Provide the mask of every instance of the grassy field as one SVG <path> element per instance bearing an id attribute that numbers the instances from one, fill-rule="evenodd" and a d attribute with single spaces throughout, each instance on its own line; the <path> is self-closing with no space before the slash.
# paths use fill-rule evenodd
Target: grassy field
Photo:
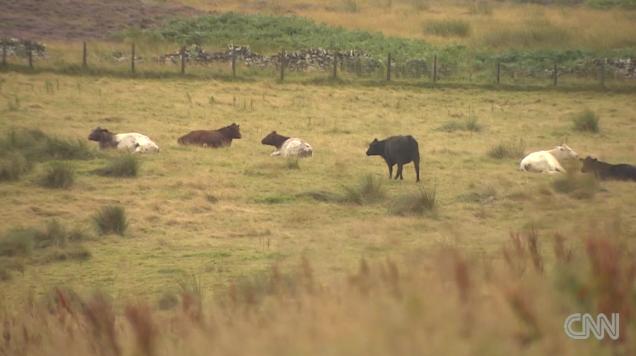
<path id="1" fill-rule="evenodd" d="M 527 153 L 566 143 L 583 157 L 591 155 L 613 163 L 636 163 L 636 110 L 632 80 L 608 75 L 605 89 L 592 69 L 585 78 L 567 72 L 567 66 L 593 58 L 633 58 L 635 9 L 593 9 L 604 0 L 588 0 L 577 6 L 542 6 L 501 1 L 335 0 L 311 3 L 302 0 L 242 1 L 171 0 L 134 2 L 92 1 L 67 11 L 70 1 L 46 5 L 28 1 L 12 4 L 4 28 L 35 37 L 48 33 L 46 58 L 35 58 L 35 70 L 28 69 L 24 58 L 11 57 L 0 75 L 0 355 L 386 355 L 636 355 L 635 290 L 636 191 L 632 182 L 600 181 L 579 172 L 578 162 L 563 162 L 569 174 L 534 174 L 518 171 L 519 160 Z M 273 67 L 262 70 L 238 66 L 238 78 L 231 78 L 229 64 L 189 65 L 182 77 L 177 64 L 158 64 L 152 59 L 198 37 L 207 49 L 225 49 L 236 33 L 255 50 L 273 54 L 283 47 L 327 46 L 326 38 L 341 39 L 346 46 L 363 47 L 382 61 L 389 49 L 399 61 L 440 56 L 440 81 L 435 87 L 425 78 L 396 77 L 385 83 L 383 69 L 367 77 L 341 72 L 338 80 L 328 80 L 329 71 L 289 72 L 281 83 Z M 412 165 L 405 166 L 404 181 L 389 180 L 383 160 L 364 155 L 372 139 L 407 133 L 419 140 L 422 182 L 416 183 Z M 564 318 L 573 313 L 620 313 L 620 340 L 571 340 L 563 333 Z M 141 132 L 161 146 L 159 154 L 133 155 L 100 150 L 86 138 L 97 125 L 115 132 Z M 193 129 L 214 129 L 236 122 L 244 136 L 223 150 L 179 146 L 176 139 Z M 273 148 L 259 143 L 271 131 L 308 140 L 315 156 L 298 161 L 269 156 Z M 250 14 L 187 19 L 140 31 L 136 26 L 160 23 L 166 14 L 200 14 L 204 11 Z M 135 39 L 139 58 L 136 77 L 128 73 L 130 42 Z M 558 60 L 564 69 L 557 88 L 551 87 L 550 68 Z M 502 86 L 494 85 L 494 61 L 503 60 Z M 81 40 L 88 39 L 88 69 L 81 69 Z M 31 27 L 14 25 L 40 13 L 47 19 Z"/>
<path id="2" fill-rule="evenodd" d="M 84 140 L 93 127 L 102 126 L 116 132 L 139 131 L 152 137 L 162 148 L 161 154 L 142 156 L 139 178 L 110 178 L 97 176 L 90 171 L 103 166 L 106 158 L 72 162 L 79 174 L 72 189 L 55 191 L 37 187 L 29 176 L 15 183 L 2 183 L 4 230 L 16 225 L 35 226 L 55 217 L 70 226 L 91 229 L 91 216 L 104 204 L 124 205 L 131 221 L 127 237 L 101 238 L 89 244 L 94 253 L 93 259 L 80 265 L 72 262 L 30 267 L 1 290 L 12 303 L 32 287 L 39 293 L 62 282 L 81 289 L 100 288 L 114 295 L 155 297 L 173 285 L 183 272 L 200 274 L 205 288 L 211 291 L 233 278 L 270 267 L 273 262 L 297 262 L 301 255 L 316 261 L 320 273 L 331 277 L 357 264 L 359 258 L 397 254 L 442 243 L 453 243 L 468 249 L 488 251 L 507 239 L 508 232 L 535 227 L 552 231 L 566 230 L 597 214 L 601 201 L 605 212 L 618 210 L 629 228 L 635 215 L 625 205 L 634 194 L 630 184 L 610 183 L 592 200 L 579 200 L 551 191 L 552 177 L 517 172 L 517 159 L 496 160 L 486 155 L 493 146 L 523 140 L 526 151 L 549 148 L 565 140 L 580 154 L 594 154 L 611 161 L 632 161 L 635 148 L 631 142 L 635 114 L 631 94 L 538 92 L 507 92 L 468 90 L 424 90 L 389 88 L 322 87 L 268 83 L 248 84 L 178 80 L 126 80 L 36 75 L 3 74 L 2 94 L 6 101 L 1 127 L 2 133 L 16 127 L 39 128 L 53 135 Z M 371 139 L 401 133 L 412 134 L 419 140 L 423 158 L 422 184 L 415 185 L 412 168 L 406 168 L 405 182 L 388 182 L 383 161 L 363 155 Z M 214 150 L 178 147 L 175 139 L 192 129 L 219 127 L 234 122 L 240 123 L 244 137 L 228 149 Z M 315 148 L 315 157 L 299 162 L 299 169 L 290 169 L 286 161 L 269 156 L 270 149 L 259 142 L 272 129 L 308 140 Z M 344 186 L 356 186 L 368 174 L 381 180 L 387 196 L 378 203 L 360 205 L 335 202 L 319 202 L 303 195 L 314 192 L 344 193 Z M 438 201 L 434 215 L 422 217 L 396 217 L 387 212 L 392 200 L 401 195 L 415 193 L 420 189 L 436 190 Z M 600 118 L 601 134 L 584 134 L 573 130 L 572 116 L 586 109 L 593 110 Z M 481 132 L 443 130 L 447 124 L 471 119 L 477 119 Z M 54 89 L 46 90 L 46 82 L 59 83 Z"/>
<path id="3" fill-rule="evenodd" d="M 3 73 L 0 77 L 0 134 L 18 128 L 39 129 L 52 136 L 85 141 L 93 127 L 102 126 L 116 132 L 141 132 L 151 137 L 162 148 L 159 154 L 139 156 L 141 165 L 137 177 L 103 177 L 94 172 L 119 154 L 94 152 L 96 158 L 66 162 L 75 169 L 74 185 L 66 189 L 47 189 L 37 183 L 47 164 L 37 162 L 32 171 L 16 181 L 0 182 L 0 219 L 4 235 L 14 227 L 42 227 L 54 219 L 89 236 L 83 244 L 91 258 L 45 263 L 26 256 L 8 280 L 0 282 L 1 310 L 10 311 L 43 299 L 54 287 L 70 288 L 83 296 L 98 290 L 112 297 L 118 308 L 129 301 L 144 301 L 152 305 L 192 287 L 208 302 L 227 292 L 227 286 L 248 285 L 247 299 L 260 294 L 259 278 L 274 265 L 282 273 L 292 273 L 304 260 L 311 265 L 311 279 L 326 293 L 301 297 L 322 317 L 317 320 L 301 315 L 269 319 L 273 315 L 288 315 L 285 293 L 276 304 L 244 317 L 227 329 L 216 345 L 217 351 L 245 354 L 266 346 L 264 353 L 276 353 L 286 346 L 271 339 L 300 322 L 305 327 L 289 352 L 314 353 L 321 339 L 334 341 L 334 353 L 365 352 L 367 335 L 399 335 L 402 323 L 392 324 L 384 317 L 408 318 L 406 314 L 381 312 L 382 308 L 403 308 L 382 297 L 355 304 L 359 294 L 338 287 L 343 280 L 358 281 L 354 274 L 363 259 L 373 265 L 369 281 L 384 278 L 383 260 L 395 261 L 401 272 L 398 284 L 414 295 L 431 286 L 431 298 L 415 306 L 402 299 L 398 301 L 424 315 L 418 330 L 429 329 L 444 316 L 426 312 L 438 307 L 455 317 L 437 335 L 431 350 L 464 353 L 476 344 L 495 353 L 515 350 L 517 336 L 534 338 L 532 328 L 521 322 L 523 333 L 499 344 L 495 343 L 509 329 L 519 330 L 514 314 L 523 312 L 528 294 L 543 300 L 551 298 L 550 283 L 526 274 L 518 287 L 505 293 L 514 310 L 504 313 L 505 324 L 495 326 L 497 317 L 487 316 L 492 305 L 480 305 L 476 325 L 487 325 L 488 333 L 454 346 L 443 339 L 456 334 L 455 325 L 468 316 L 452 312 L 455 301 L 446 301 L 446 280 L 432 272 L 446 273 L 444 261 L 462 262 L 447 256 L 467 255 L 477 295 L 502 292 L 481 279 L 490 274 L 487 264 L 501 262 L 501 249 L 510 240 L 509 233 L 536 231 L 550 271 L 556 258 L 550 251 L 555 232 L 569 237 L 570 248 L 582 254 L 589 230 L 620 237 L 624 251 L 630 250 L 636 231 L 636 214 L 631 206 L 636 197 L 632 183 L 606 182 L 572 191 L 553 176 L 518 172 L 518 152 L 550 148 L 565 141 L 581 155 L 592 154 L 612 162 L 634 162 L 636 119 L 634 95 L 608 92 L 524 91 L 511 92 L 470 89 L 427 89 L 392 87 L 318 86 L 270 82 L 242 83 L 181 79 L 125 79 L 33 74 Z M 416 184 L 411 164 L 405 168 L 405 181 L 389 181 L 381 158 L 364 156 L 370 140 L 396 134 L 412 134 L 418 139 L 422 158 L 422 182 Z M 192 129 L 217 128 L 236 121 L 244 136 L 229 148 L 216 150 L 177 146 L 177 138 Z M 260 144 L 261 138 L 272 130 L 306 139 L 314 148 L 314 157 L 297 163 L 270 156 L 271 148 Z M 92 217 L 106 205 L 124 206 L 129 225 L 124 235 L 97 235 Z M 327 326 L 334 320 L 342 332 L 364 319 L 375 326 L 345 340 L 330 333 Z M 574 118 L 590 112 L 600 120 L 598 134 L 574 130 Z M 435 208 L 418 213 L 409 205 L 420 193 L 435 194 Z M 362 191 L 368 178 L 381 183 L 380 195 L 368 201 Z M 420 343 L 396 345 L 377 343 L 379 354 L 420 347 Z M 272 334 L 257 332 L 251 317 L 272 323 Z M 205 353 L 203 334 L 195 333 L 190 348 Z M 499 145 L 513 156 L 496 159 L 487 154 Z M 546 318 L 549 328 L 560 332 L 561 315 Z M 529 351 L 542 353 L 554 346 L 549 338 Z M 255 332 L 253 342 L 241 346 L 240 334 Z M 367 283 L 382 296 L 390 290 Z M 311 319 L 321 326 L 314 340 Z M 231 314 L 232 308 L 218 310 L 219 315 Z M 347 303 L 331 305 L 332 297 Z M 518 277 L 504 278 L 514 286 Z M 563 350 L 582 350 L 569 344 Z M 452 255 L 438 254 L 449 249 Z"/>
<path id="4" fill-rule="evenodd" d="M 631 35 L 634 25 L 634 10 L 621 7 L 603 10 L 582 6 L 550 6 L 493 1 L 438 1 L 416 0 L 331 0 L 313 4 L 302 0 L 244 1 L 240 2 L 225 0 L 211 2 L 202 0 L 179 0 L 178 3 L 207 11 L 250 13 L 267 13 L 281 15 L 300 15 L 325 24 L 358 30 L 381 32 L 386 35 L 418 39 L 437 45 L 460 44 L 475 48 L 490 47 L 498 49 L 519 48 L 573 48 L 604 49 L 633 47 L 636 43 Z M 460 22 L 467 30 L 446 35 L 445 31 L 440 33 L 426 31 L 427 26 L 441 22 L 446 24 L 450 21 Z"/>

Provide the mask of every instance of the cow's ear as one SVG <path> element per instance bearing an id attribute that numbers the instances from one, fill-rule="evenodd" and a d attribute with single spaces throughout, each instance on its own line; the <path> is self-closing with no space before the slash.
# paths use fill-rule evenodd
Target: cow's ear
<path id="1" fill-rule="evenodd" d="M 278 134 L 277 133 L 275 130 L 271 132 L 274 134 Z"/>

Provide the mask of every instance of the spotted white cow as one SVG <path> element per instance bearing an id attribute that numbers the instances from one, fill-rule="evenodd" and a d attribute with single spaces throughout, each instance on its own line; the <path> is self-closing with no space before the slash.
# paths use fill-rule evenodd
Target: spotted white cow
<path id="1" fill-rule="evenodd" d="M 313 149 L 308 143 L 298 138 L 292 138 L 280 135 L 275 131 L 273 131 L 260 141 L 265 145 L 275 146 L 276 150 L 271 154 L 272 156 L 293 157 L 311 157 L 313 154 Z"/>
<path id="2" fill-rule="evenodd" d="M 126 150 L 135 153 L 140 153 L 159 152 L 159 147 L 147 136 L 137 133 L 124 133 L 116 134 L 102 128 L 98 127 L 91 132 L 91 133 L 88 137 L 89 140 L 98 142 L 101 149 L 115 148 L 121 150 Z"/>

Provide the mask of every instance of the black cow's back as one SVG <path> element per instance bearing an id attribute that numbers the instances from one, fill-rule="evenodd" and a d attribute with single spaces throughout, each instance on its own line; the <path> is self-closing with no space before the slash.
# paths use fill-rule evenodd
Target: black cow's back
<path id="1" fill-rule="evenodd" d="M 621 180 L 636 180 L 636 167 L 628 164 L 617 164 L 615 165 L 611 165 L 609 170 L 609 174 L 610 178 Z"/>
<path id="2" fill-rule="evenodd" d="M 406 136 L 393 136 L 386 139 L 384 157 L 392 163 L 403 164 L 415 161 L 419 161 L 419 149 L 417 141 L 410 135 Z"/>

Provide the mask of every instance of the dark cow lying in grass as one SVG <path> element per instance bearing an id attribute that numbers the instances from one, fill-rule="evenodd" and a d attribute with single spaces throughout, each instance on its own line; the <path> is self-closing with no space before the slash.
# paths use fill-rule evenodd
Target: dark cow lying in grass
<path id="1" fill-rule="evenodd" d="M 580 172 L 589 173 L 593 173 L 598 179 L 607 180 L 611 179 L 616 180 L 632 180 L 636 181 L 636 167 L 628 164 L 611 164 L 597 160 L 598 159 L 587 156 L 585 159 L 581 159 L 583 165 Z"/>
<path id="2" fill-rule="evenodd" d="M 408 135 L 409 136 L 394 136 L 381 140 L 375 139 L 370 145 L 366 153 L 369 156 L 377 155 L 383 157 L 389 169 L 389 178 L 392 178 L 393 165 L 398 164 L 398 169 L 394 179 L 403 179 L 402 173 L 403 169 L 403 165 L 412 162 L 414 163 L 416 177 L 416 181 L 419 182 L 419 170 L 420 158 L 418 144 L 416 140 L 412 136 Z"/>
<path id="3" fill-rule="evenodd" d="M 205 147 L 210 147 L 214 148 L 230 146 L 233 139 L 241 139 L 240 127 L 235 122 L 230 125 L 216 130 L 195 130 L 179 138 L 177 143 L 185 145 L 199 145 Z"/>
<path id="4" fill-rule="evenodd" d="M 306 142 L 298 138 L 292 138 L 278 134 L 276 131 L 273 131 L 263 138 L 261 142 L 264 145 L 270 145 L 276 147 L 276 150 L 270 156 L 295 157 L 311 157 L 313 153 L 312 147 Z"/>

